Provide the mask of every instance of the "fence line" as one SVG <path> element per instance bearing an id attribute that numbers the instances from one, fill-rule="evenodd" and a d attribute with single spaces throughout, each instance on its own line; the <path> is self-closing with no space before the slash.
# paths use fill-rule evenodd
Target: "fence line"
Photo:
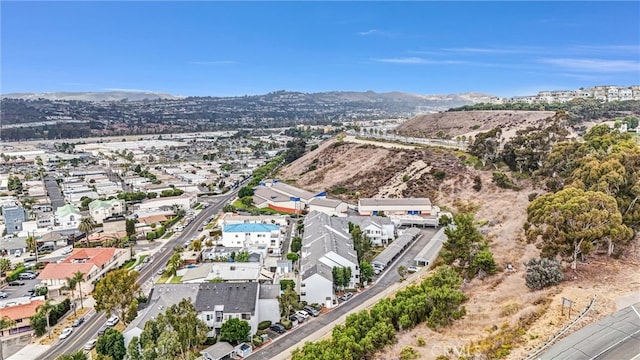
<path id="1" fill-rule="evenodd" d="M 551 345 L 560 337 L 564 334 L 570 329 L 579 321 L 592 309 L 598 295 L 594 295 L 589 304 L 582 312 L 579 316 L 567 325 L 559 332 L 548 340 L 543 344 L 537 348 L 531 353 L 526 358 L 526 360 L 532 360 L 536 358 L 541 352 Z"/>

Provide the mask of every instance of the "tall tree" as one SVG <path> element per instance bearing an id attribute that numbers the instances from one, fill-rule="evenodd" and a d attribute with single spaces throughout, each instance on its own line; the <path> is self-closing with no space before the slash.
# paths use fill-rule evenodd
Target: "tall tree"
<path id="1" fill-rule="evenodd" d="M 292 311 L 298 307 L 299 303 L 299 297 L 297 293 L 291 288 L 286 288 L 282 294 L 278 298 L 280 308 L 281 316 L 282 316 L 288 319 Z"/>
<path id="2" fill-rule="evenodd" d="M 614 198 L 602 192 L 586 191 L 574 188 L 568 188 L 561 191 L 536 198 L 529 206 L 527 210 L 528 217 L 525 226 L 526 235 L 529 240 L 537 242 L 542 250 L 542 256 L 548 258 L 554 258 L 559 255 L 571 261 L 571 268 L 575 270 L 579 255 L 588 255 L 594 246 L 606 246 L 608 254 L 612 255 L 615 244 L 623 244 L 630 240 L 633 234 L 631 229 L 622 224 L 622 218 Z"/>
<path id="3" fill-rule="evenodd" d="M 80 271 L 78 271 L 73 274 L 73 278 L 72 279 L 75 283 L 78 288 L 81 305 L 81 308 L 85 308 L 83 306 L 82 284 L 85 280 L 84 278 L 84 274 Z"/>
<path id="4" fill-rule="evenodd" d="M 237 344 L 240 342 L 248 340 L 250 335 L 250 327 L 249 323 L 243 320 L 236 318 L 232 318 L 223 323 L 220 330 L 221 339 L 229 342 L 233 344 Z"/>
<path id="5" fill-rule="evenodd" d="M 50 322 L 50 318 L 49 314 L 52 310 L 56 308 L 56 305 L 53 305 L 52 301 L 53 300 L 49 299 L 42 304 L 36 308 L 37 311 L 45 316 L 46 322 L 46 328 L 48 331 L 48 336 L 50 339 L 51 335 Z"/>
<path id="6" fill-rule="evenodd" d="M 100 279 L 96 285 L 93 297 L 96 303 L 95 309 L 98 311 L 104 310 L 108 317 L 115 312 L 126 325 L 127 321 L 127 313 L 129 306 L 139 294 L 140 286 L 136 281 L 139 274 L 135 271 L 130 271 L 124 268 L 109 272 L 104 278 Z"/>
<path id="7" fill-rule="evenodd" d="M 362 279 L 363 282 L 370 282 L 373 277 L 375 273 L 373 266 L 370 263 L 366 261 L 361 261 L 360 264 L 360 275 Z"/>
<path id="8" fill-rule="evenodd" d="M 98 337 L 98 340 L 96 344 L 96 352 L 101 355 L 110 356 L 114 360 L 123 360 L 126 354 L 126 349 L 124 343 L 124 338 L 122 334 L 118 331 L 112 328 L 106 330 L 104 335 Z"/>
<path id="9" fill-rule="evenodd" d="M 84 216 L 80 221 L 80 222 L 78 226 L 78 230 L 86 234 L 86 243 L 88 247 L 89 245 L 89 236 L 92 231 L 97 227 L 97 225 L 93 219 L 89 216 Z"/>
<path id="10" fill-rule="evenodd" d="M 66 278 L 67 285 L 64 287 L 64 291 L 65 290 L 71 291 L 72 305 L 73 303 L 74 318 L 76 315 L 75 299 L 74 292 L 75 294 L 76 283 L 74 279 L 70 278 Z"/>

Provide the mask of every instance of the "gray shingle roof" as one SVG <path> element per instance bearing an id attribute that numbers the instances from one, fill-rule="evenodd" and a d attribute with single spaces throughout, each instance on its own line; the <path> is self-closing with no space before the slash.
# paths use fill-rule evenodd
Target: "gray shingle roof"
<path id="1" fill-rule="evenodd" d="M 335 217 L 316 211 L 312 211 L 306 217 L 304 221 L 304 232 L 301 262 L 301 268 L 302 278 L 304 279 L 316 273 L 318 273 L 332 280 L 330 268 L 328 273 L 321 267 L 316 266 L 319 262 L 318 260 L 328 253 L 333 252 L 350 261 L 357 265 L 357 255 L 353 247 L 353 242 L 351 236 L 348 231 L 348 225 L 341 218 Z"/>
<path id="2" fill-rule="evenodd" d="M 256 298 L 258 294 L 258 283 L 204 283 L 200 284 L 200 288 L 195 302 L 195 306 L 198 311 L 213 311 L 216 305 L 220 305 L 224 306 L 224 313 L 250 313 L 255 314 Z"/>

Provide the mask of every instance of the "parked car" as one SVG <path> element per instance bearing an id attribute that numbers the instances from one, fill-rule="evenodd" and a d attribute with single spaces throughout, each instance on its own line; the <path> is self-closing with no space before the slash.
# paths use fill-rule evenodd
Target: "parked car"
<path id="1" fill-rule="evenodd" d="M 22 251 L 20 250 L 16 250 L 15 253 L 15 257 L 21 257 L 22 253 Z"/>
<path id="2" fill-rule="evenodd" d="M 8 297 L 8 294 L 5 292 L 0 292 L 0 299 L 4 299 Z"/>
<path id="3" fill-rule="evenodd" d="M 83 349 L 88 351 L 92 350 L 95 346 L 97 342 L 97 339 L 93 339 L 89 341 L 84 345 Z"/>
<path id="4" fill-rule="evenodd" d="M 111 327 L 109 326 L 107 326 L 106 324 L 104 325 L 98 330 L 98 334 L 99 336 L 104 335 L 107 329 Z"/>
<path id="5" fill-rule="evenodd" d="M 62 252 L 62 255 L 67 255 L 72 253 L 73 249 L 73 247 L 69 247 L 65 248 Z"/>
<path id="6" fill-rule="evenodd" d="M 308 319 L 310 315 L 305 311 L 301 310 L 297 311 L 296 311 L 295 315 L 301 317 L 306 320 L 307 319 Z"/>
<path id="7" fill-rule="evenodd" d="M 17 281 L 11 281 L 9 284 L 9 286 L 20 286 L 25 285 L 25 282 L 24 281 L 20 281 L 16 280 Z"/>
<path id="8" fill-rule="evenodd" d="M 407 270 L 409 273 L 413 273 L 417 272 L 420 268 L 416 266 L 409 266 L 407 269 Z"/>
<path id="9" fill-rule="evenodd" d="M 316 309 L 308 305 L 303 308 L 304 312 L 305 311 L 311 315 L 315 317 L 319 316 L 320 312 Z"/>
<path id="10" fill-rule="evenodd" d="M 64 329 L 63 329 L 59 337 L 59 339 L 65 339 L 71 335 L 73 331 L 73 329 L 71 328 L 66 328 Z"/>
<path id="11" fill-rule="evenodd" d="M 344 294 L 339 298 L 339 299 L 343 301 L 347 301 L 353 297 L 353 293 L 348 292 Z"/>
<path id="12" fill-rule="evenodd" d="M 272 324 L 270 327 L 271 330 L 277 333 L 283 334 L 286 330 L 284 326 L 280 324 Z"/>
<path id="13" fill-rule="evenodd" d="M 160 268 L 157 272 L 158 275 L 162 275 L 167 271 L 163 268 Z"/>
<path id="14" fill-rule="evenodd" d="M 294 314 L 289 317 L 289 320 L 296 324 L 299 324 L 304 322 L 304 318 L 301 317 L 297 315 Z"/>
<path id="15" fill-rule="evenodd" d="M 24 272 L 19 274 L 18 278 L 22 280 L 31 280 L 36 278 L 37 276 L 36 274 L 28 272 Z"/>
<path id="16" fill-rule="evenodd" d="M 84 317 L 79 317 L 72 323 L 72 327 L 77 327 L 84 323 L 85 319 Z"/>
<path id="17" fill-rule="evenodd" d="M 105 324 L 106 326 L 111 327 L 115 326 L 119 321 L 119 317 L 114 315 L 109 318 Z"/>
<path id="18" fill-rule="evenodd" d="M 144 266 L 144 264 L 140 264 L 136 265 L 133 269 L 134 271 L 139 272 L 141 271 Z"/>

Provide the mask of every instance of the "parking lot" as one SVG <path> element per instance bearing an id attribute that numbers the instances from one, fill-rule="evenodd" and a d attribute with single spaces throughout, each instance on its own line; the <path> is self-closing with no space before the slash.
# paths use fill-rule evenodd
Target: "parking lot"
<path id="1" fill-rule="evenodd" d="M 29 297 L 32 295 L 27 291 L 34 289 L 35 284 L 40 284 L 43 280 L 34 279 L 32 280 L 18 280 L 25 283 L 25 285 L 17 286 L 7 286 L 0 290 L 0 292 L 3 292 L 7 294 L 7 299 L 0 299 L 0 301 L 5 302 L 9 300 L 18 298 L 23 297 Z"/>

